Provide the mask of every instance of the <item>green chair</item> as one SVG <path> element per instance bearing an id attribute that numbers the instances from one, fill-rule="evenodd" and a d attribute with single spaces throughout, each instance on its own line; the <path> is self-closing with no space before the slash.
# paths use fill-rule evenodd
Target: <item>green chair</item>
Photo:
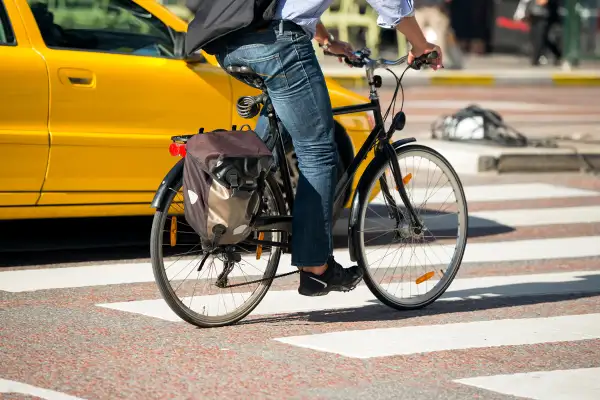
<path id="1" fill-rule="evenodd" d="M 405 37 L 403 34 L 396 30 L 397 43 L 398 51 L 398 57 L 405 55 L 407 52 L 407 42 Z M 369 6 L 365 0 L 358 0 L 359 5 L 362 5 L 366 6 L 366 15 L 368 15 L 376 21 L 377 17 L 377 14 L 373 8 Z"/>
<path id="2" fill-rule="evenodd" d="M 374 58 L 378 55 L 380 39 L 380 28 L 378 27 L 375 14 L 367 8 L 367 13 L 361 14 L 358 3 L 354 0 L 336 0 L 332 3 L 332 7 L 323 14 L 321 20 L 326 27 L 336 29 L 340 40 L 350 42 L 349 33 L 349 27 L 358 27 L 366 29 L 366 44 L 372 51 Z"/>
<path id="3" fill-rule="evenodd" d="M 325 26 L 337 29 L 340 40 L 349 41 L 349 27 L 360 27 L 366 29 L 366 44 L 372 51 L 373 58 L 379 56 L 379 50 L 381 29 L 377 24 L 377 12 L 364 0 L 335 0 L 329 10 L 324 13 L 321 19 Z M 397 43 L 399 56 L 405 55 L 407 51 L 407 43 L 405 37 L 399 32 L 397 32 Z M 360 6 L 365 6 L 365 13 L 360 13 Z"/>

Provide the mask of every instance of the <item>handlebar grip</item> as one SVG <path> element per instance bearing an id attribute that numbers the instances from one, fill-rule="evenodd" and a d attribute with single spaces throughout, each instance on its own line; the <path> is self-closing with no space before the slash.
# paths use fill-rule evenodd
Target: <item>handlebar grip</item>
<path id="1" fill-rule="evenodd" d="M 416 58 L 410 66 L 412 68 L 418 70 L 424 65 L 430 65 L 433 60 L 437 59 L 439 55 L 437 51 L 432 51 L 432 52 L 425 54 L 422 55 Z"/>
<path id="2" fill-rule="evenodd" d="M 426 54 L 426 59 L 431 60 L 437 59 L 438 57 L 438 52 L 434 50 L 435 51 L 429 52 L 431 53 Z"/>

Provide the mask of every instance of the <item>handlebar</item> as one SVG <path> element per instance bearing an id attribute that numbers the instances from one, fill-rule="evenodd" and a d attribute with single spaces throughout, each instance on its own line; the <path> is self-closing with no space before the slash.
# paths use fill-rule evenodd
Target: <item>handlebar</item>
<path id="1" fill-rule="evenodd" d="M 373 70 L 379 68 L 398 65 L 406 62 L 409 56 L 404 56 L 396 60 L 387 60 L 382 58 L 377 60 L 373 60 L 369 58 L 371 53 L 369 49 L 366 48 L 353 52 L 354 57 L 352 60 L 346 56 L 332 53 L 325 51 L 325 55 L 343 58 L 347 65 L 361 68 L 366 66 L 368 68 Z M 431 60 L 432 61 L 438 58 L 438 53 L 435 51 L 416 57 L 410 67 L 418 70 L 425 65 L 432 65 Z"/>

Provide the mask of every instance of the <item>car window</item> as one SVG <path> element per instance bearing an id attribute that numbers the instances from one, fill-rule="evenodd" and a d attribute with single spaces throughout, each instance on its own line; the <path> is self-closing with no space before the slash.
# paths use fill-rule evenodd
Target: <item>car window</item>
<path id="1" fill-rule="evenodd" d="M 115 53 L 164 57 L 173 57 L 174 43 L 173 36 L 170 28 L 142 7 L 130 0 L 28 0 L 30 6 L 46 45 L 51 48 Z"/>
<path id="2" fill-rule="evenodd" d="M 4 4 L 2 0 L 0 0 L 0 45 L 15 45 L 16 43 L 15 37 L 11 27 L 10 23 Z"/>

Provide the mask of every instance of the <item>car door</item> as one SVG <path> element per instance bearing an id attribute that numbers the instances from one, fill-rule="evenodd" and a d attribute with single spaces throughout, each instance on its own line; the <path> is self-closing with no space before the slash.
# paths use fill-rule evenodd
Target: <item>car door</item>
<path id="1" fill-rule="evenodd" d="M 68 7 L 63 0 L 27 0 L 32 10 L 30 17 L 37 25 L 40 42 L 38 46 L 48 65 L 51 104 L 49 122 L 51 140 L 50 163 L 40 204 L 148 204 L 165 174 L 177 160 L 169 155 L 170 136 L 195 133 L 200 128 L 213 129 L 231 126 L 231 116 L 229 76 L 219 68 L 206 63 L 191 65 L 173 56 L 174 42 L 169 27 L 145 8 L 130 0 L 110 0 L 70 1 Z"/>
<path id="2" fill-rule="evenodd" d="M 30 206 L 35 204 L 39 198 L 47 167 L 49 146 L 48 125 L 48 77 L 43 59 L 31 46 L 13 0 L 0 0 L 0 207 L 9 206 Z"/>

